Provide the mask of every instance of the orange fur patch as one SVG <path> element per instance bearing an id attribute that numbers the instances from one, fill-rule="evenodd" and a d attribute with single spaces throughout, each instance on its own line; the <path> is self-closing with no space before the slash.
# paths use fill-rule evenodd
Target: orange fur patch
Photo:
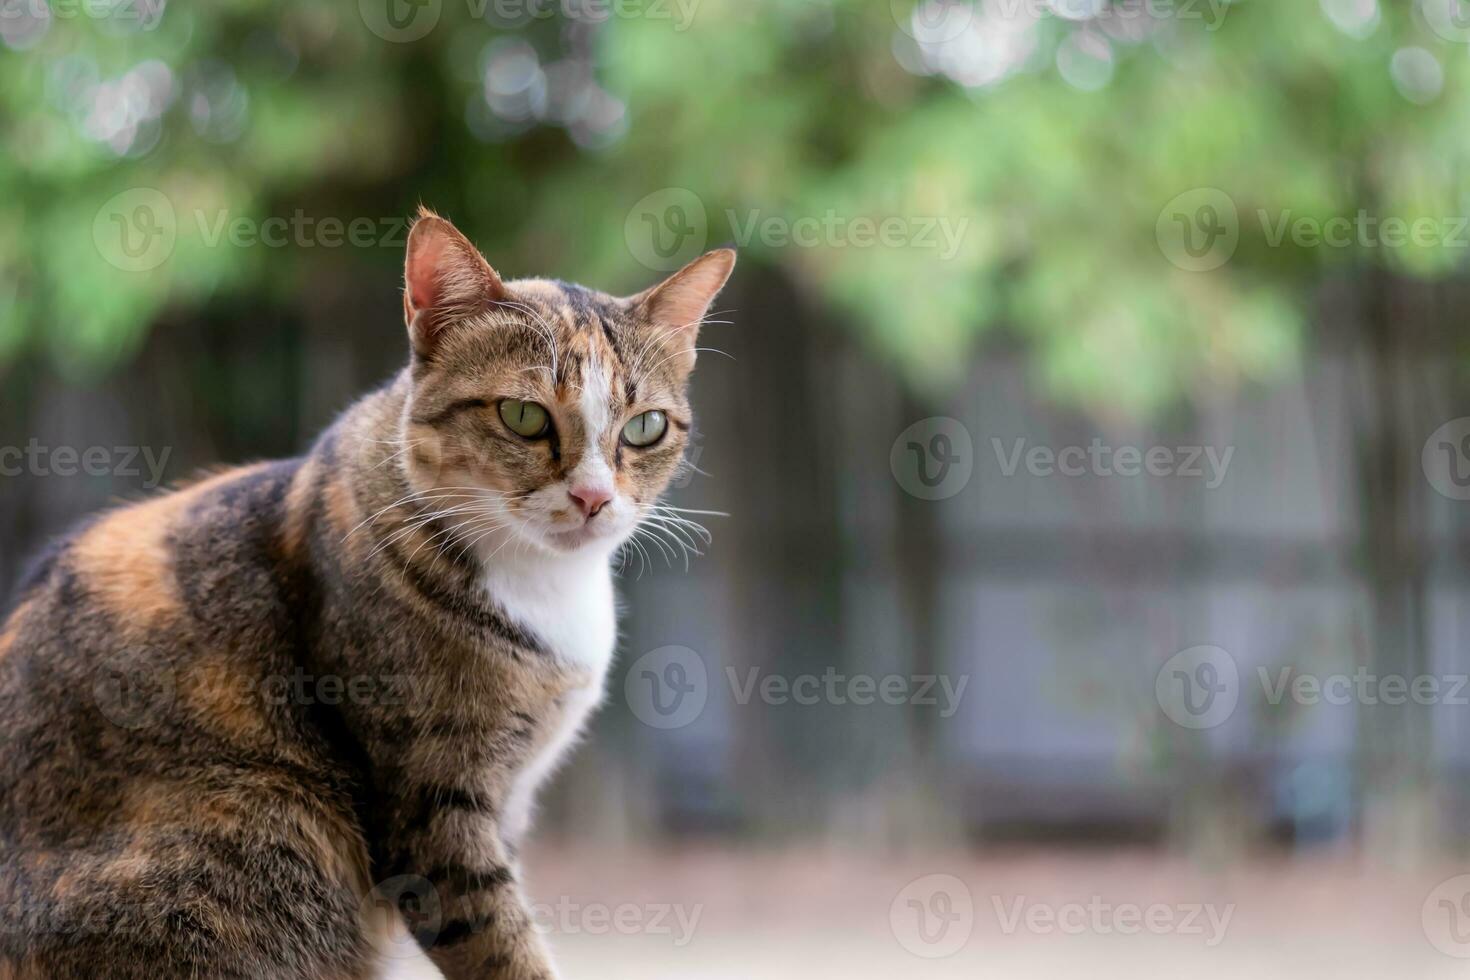
<path id="1" fill-rule="evenodd" d="M 273 738 L 271 726 L 263 707 L 262 692 L 222 654 L 210 654 L 188 665 L 178 686 L 180 702 L 188 707 L 206 725 L 234 741 L 257 742 Z"/>
<path id="2" fill-rule="evenodd" d="M 357 504 L 343 479 L 339 475 L 327 481 L 323 489 L 326 515 L 336 533 L 345 538 L 361 520 Z"/>
<path id="3" fill-rule="evenodd" d="M 78 572 L 106 609 L 125 627 L 151 628 L 161 620 L 174 618 L 182 611 L 168 535 L 191 505 L 222 484 L 249 472 L 249 468 L 227 471 L 164 496 L 115 511 L 82 535 L 70 550 Z"/>
<path id="4" fill-rule="evenodd" d="M 364 895 L 372 888 L 366 845 L 351 824 L 324 802 L 301 791 L 297 784 L 273 778 L 230 792 L 195 792 L 182 783 L 151 782 L 130 790 L 124 802 L 121 823 L 139 833 L 139 840 L 165 840 L 177 827 L 192 830 L 203 828 L 226 836 L 277 841 L 284 839 L 300 842 L 334 883 L 355 895 Z M 146 868 L 149 852 L 141 843 L 108 862 L 107 873 L 120 877 L 136 875 Z"/>
<path id="5" fill-rule="evenodd" d="M 320 465 L 314 456 L 307 459 L 294 475 L 286 496 L 282 545 L 284 553 L 291 558 L 298 558 L 305 554 L 308 546 L 309 518 L 314 501 L 315 487 Z"/>
<path id="6" fill-rule="evenodd" d="M 34 603 L 34 599 L 28 599 L 16 608 L 6 622 L 3 631 L 0 631 L 0 660 L 8 654 L 21 630 L 23 618 L 28 610 Z"/>
<path id="7" fill-rule="evenodd" d="M 334 815 L 329 816 L 320 811 L 304 814 L 300 826 L 303 838 L 333 881 L 345 888 L 352 894 L 360 896 L 371 890 L 372 883 L 366 846 L 355 831 Z"/>

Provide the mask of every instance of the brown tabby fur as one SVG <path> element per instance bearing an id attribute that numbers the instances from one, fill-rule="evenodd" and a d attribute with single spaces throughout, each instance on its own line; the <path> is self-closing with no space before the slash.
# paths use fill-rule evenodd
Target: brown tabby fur
<path id="1" fill-rule="evenodd" d="M 680 461 L 690 422 L 685 386 L 693 363 L 693 325 L 669 321 L 692 311 L 697 321 L 733 265 L 732 253 L 710 253 L 658 290 L 625 301 L 570 285 L 538 280 L 503 283 L 447 222 L 427 214 L 414 229 L 430 271 L 409 269 L 412 363 L 390 383 L 345 412 L 305 457 L 226 471 L 164 496 L 104 514 L 54 547 L 38 562 L 0 634 L 0 978 L 369 978 L 380 968 L 374 944 L 390 908 L 401 908 L 419 943 L 448 978 L 533 978 L 553 975 L 520 893 L 515 834 L 499 820 L 512 778 L 554 735 L 567 695 L 602 681 L 548 647 L 533 623 L 514 621 L 480 583 L 482 557 L 414 491 L 467 484 L 497 490 L 509 506 L 567 473 L 586 452 L 608 451 L 619 492 L 644 506 L 659 497 Z M 596 364 L 609 371 L 618 416 L 658 406 L 672 422 L 662 443 L 648 449 L 587 445 L 574 407 Z M 505 395 L 547 404 L 558 424 L 556 444 L 525 442 L 500 425 L 493 404 Z"/>

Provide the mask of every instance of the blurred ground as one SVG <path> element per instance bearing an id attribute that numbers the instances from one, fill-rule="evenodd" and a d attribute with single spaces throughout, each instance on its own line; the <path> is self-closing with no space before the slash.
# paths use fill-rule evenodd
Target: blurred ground
<path id="1" fill-rule="evenodd" d="M 553 922 L 552 943 L 565 976 L 616 980 L 730 980 L 828 977 L 1005 978 L 1128 978 L 1182 975 L 1199 978 L 1430 978 L 1466 976 L 1470 963 L 1433 947 L 1421 916 L 1436 885 L 1461 871 L 1450 867 L 1419 872 L 1368 871 L 1341 857 L 1279 861 L 1265 858 L 1208 869 L 1135 851 L 1105 854 L 1007 853 L 977 858 L 867 858 L 673 849 L 640 856 L 542 844 L 527 858 L 538 914 Z M 960 948 L 945 958 L 923 958 L 907 950 L 898 936 L 916 942 L 902 901 L 891 915 L 896 898 L 916 880 L 939 872 L 961 879 L 972 900 L 973 930 Z M 1180 927 L 1121 935 L 1129 907 L 1163 906 Z M 1219 917 L 1234 904 L 1219 942 L 1208 945 L 1212 929 L 1203 913 L 1185 926 L 1188 907 L 1209 904 Z M 1048 909 L 1071 917 L 1072 935 L 1047 926 Z M 946 942 L 962 940 L 963 921 L 956 919 Z M 919 949 L 941 952 L 940 942 Z M 1028 914 L 1041 928 L 1026 928 Z M 1454 952 L 1470 955 L 1463 942 Z"/>

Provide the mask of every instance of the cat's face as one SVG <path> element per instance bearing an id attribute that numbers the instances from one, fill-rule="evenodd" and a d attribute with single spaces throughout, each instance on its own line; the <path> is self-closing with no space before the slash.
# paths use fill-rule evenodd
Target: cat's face
<path id="1" fill-rule="evenodd" d="M 414 351 L 413 386 L 403 425 L 405 469 L 415 492 L 429 494 L 450 525 L 476 518 L 462 530 L 492 544 L 512 540 L 552 552 L 610 551 L 625 540 L 649 513 L 681 464 L 692 422 L 687 395 L 699 323 L 733 268 L 735 254 L 727 249 L 709 253 L 652 290 L 624 299 L 548 280 L 502 281 L 467 240 L 445 220 L 427 214 L 416 223 L 409 241 L 405 310 Z"/>

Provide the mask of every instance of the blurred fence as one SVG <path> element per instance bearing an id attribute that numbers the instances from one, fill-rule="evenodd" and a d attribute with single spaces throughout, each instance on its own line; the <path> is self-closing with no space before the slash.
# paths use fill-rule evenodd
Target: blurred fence
<path id="1" fill-rule="evenodd" d="M 1461 431 L 1433 432 L 1470 411 L 1469 391 L 1454 360 L 1456 289 L 1391 284 L 1388 319 L 1355 307 L 1347 283 L 1323 292 L 1317 355 L 1273 390 L 1197 393 L 1191 405 L 1153 427 L 1101 422 L 1054 409 L 1003 343 L 978 356 L 962 391 L 924 405 L 780 278 L 749 266 L 725 300 L 736 325 L 711 327 L 706 339 L 731 356 L 704 355 L 696 380 L 696 475 L 673 494 L 678 505 L 730 513 L 705 519 L 716 540 L 693 564 L 629 561 L 621 579 L 629 613 L 606 712 L 548 801 L 550 831 L 597 837 L 650 839 L 690 832 L 871 844 L 1040 835 L 1240 848 L 1268 839 L 1395 848 L 1432 845 L 1466 829 L 1467 714 L 1464 590 L 1467 547 Z M 338 409 L 396 367 L 402 350 L 394 283 L 383 281 L 319 316 L 234 307 L 161 324 L 133 366 L 104 382 L 69 383 L 25 362 L 8 369 L 0 445 L 43 450 L 0 480 L 0 586 L 15 583 L 25 554 L 84 514 L 204 465 L 299 452 Z M 1391 705 L 1392 676 L 1437 681 L 1436 694 Z M 78 450 L 68 470 L 56 448 Z M 1200 710 L 1211 683 L 1220 698 Z"/>

